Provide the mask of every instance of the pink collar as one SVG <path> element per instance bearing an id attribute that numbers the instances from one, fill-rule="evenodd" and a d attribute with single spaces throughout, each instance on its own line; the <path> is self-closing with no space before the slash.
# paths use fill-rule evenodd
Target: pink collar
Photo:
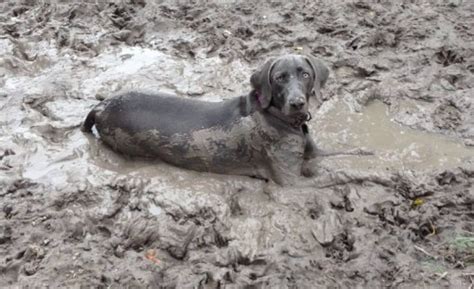
<path id="1" fill-rule="evenodd" d="M 262 104 L 262 96 L 259 92 L 255 91 L 255 97 L 257 101 L 257 102 L 259 105 L 260 107 Z"/>

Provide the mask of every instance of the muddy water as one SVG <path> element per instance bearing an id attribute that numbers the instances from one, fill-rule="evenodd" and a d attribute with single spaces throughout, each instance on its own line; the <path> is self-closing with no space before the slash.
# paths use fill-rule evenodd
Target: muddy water
<path id="1" fill-rule="evenodd" d="M 13 1 L 0 4 L 0 288 L 30 287 L 195 288 L 465 288 L 471 285 L 474 188 L 474 168 L 472 161 L 474 137 L 473 88 L 473 3 L 466 1 L 392 3 L 302 1 L 294 3 L 238 1 L 202 1 L 194 4 L 183 1 L 95 3 L 37 4 Z M 332 73 L 313 116 L 310 130 L 323 150 L 361 148 L 374 151 L 375 155 L 319 158 L 313 163 L 316 181 L 337 184 L 323 189 L 312 187 L 281 187 L 251 178 L 200 173 L 176 168 L 158 161 L 130 160 L 107 149 L 98 138 L 81 133 L 78 127 L 89 110 L 101 99 L 125 90 L 155 91 L 159 89 L 186 97 L 217 101 L 248 92 L 250 73 L 269 56 L 296 51 L 313 54 L 325 60 Z"/>
<path id="2" fill-rule="evenodd" d="M 375 156 L 356 157 L 338 157 L 330 160 L 346 167 L 377 170 L 381 168 L 400 170 L 416 170 L 451 169 L 467 163 L 474 161 L 474 148 L 466 146 L 460 139 L 452 138 L 434 133 L 420 131 L 401 126 L 393 121 L 388 111 L 388 107 L 380 101 L 376 100 L 369 104 L 360 112 L 354 112 L 350 105 L 341 100 L 326 104 L 328 108 L 323 107 L 321 112 L 312 124 L 312 132 L 317 136 L 322 148 L 343 150 L 352 147 L 364 148 L 375 153 Z"/>

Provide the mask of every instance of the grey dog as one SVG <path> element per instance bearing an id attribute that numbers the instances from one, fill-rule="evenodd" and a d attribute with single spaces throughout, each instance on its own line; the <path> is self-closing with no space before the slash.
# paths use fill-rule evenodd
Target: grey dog
<path id="1" fill-rule="evenodd" d="M 131 92 L 106 99 L 97 105 L 88 115 L 82 127 L 82 131 L 89 132 L 95 126 L 102 140 L 114 150 L 127 155 L 157 158 L 176 166 L 199 171 L 250 176 L 273 181 L 281 185 L 295 184 L 301 176 L 304 162 L 315 156 L 316 150 L 314 143 L 309 134 L 306 122 L 311 118 L 308 109 L 310 99 L 319 95 L 328 77 L 329 71 L 322 61 L 311 56 L 295 55 L 285 55 L 280 57 L 270 59 L 252 75 L 250 80 L 252 88 L 249 94 L 219 102 L 210 102 L 181 98 L 164 93 L 150 94 Z"/>

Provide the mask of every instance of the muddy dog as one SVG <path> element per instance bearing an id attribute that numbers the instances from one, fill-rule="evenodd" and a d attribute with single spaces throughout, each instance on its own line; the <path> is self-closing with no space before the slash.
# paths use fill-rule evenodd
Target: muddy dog
<path id="1" fill-rule="evenodd" d="M 252 75 L 250 80 L 252 88 L 249 94 L 220 102 L 210 102 L 181 98 L 164 93 L 150 94 L 131 92 L 106 99 L 95 107 L 88 115 L 82 126 L 82 131 L 89 132 L 95 126 L 102 140 L 114 150 L 127 155 L 157 158 L 174 165 L 193 170 L 218 173 L 243 175 L 272 180 L 281 185 L 293 184 L 301 178 L 303 162 L 315 156 L 316 150 L 314 143 L 309 134 L 306 123 L 310 118 L 308 107 L 311 98 L 317 96 L 327 80 L 329 71 L 322 61 L 311 56 L 295 55 L 286 55 L 268 60 L 261 68 Z"/>

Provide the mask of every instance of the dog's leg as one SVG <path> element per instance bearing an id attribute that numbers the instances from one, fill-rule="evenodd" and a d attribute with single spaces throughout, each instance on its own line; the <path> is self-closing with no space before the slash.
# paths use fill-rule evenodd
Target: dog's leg
<path id="1" fill-rule="evenodd" d="M 303 136 L 293 135 L 287 135 L 289 136 L 282 137 L 279 142 L 274 144 L 267 152 L 269 157 L 269 163 L 268 163 L 270 171 L 271 179 L 278 184 L 283 186 L 292 185 L 298 182 L 301 177 L 301 169 L 303 165 L 306 146 L 306 140 Z"/>
<path id="2" fill-rule="evenodd" d="M 318 150 L 314 141 L 310 135 L 309 134 L 305 134 L 305 142 L 306 140 L 303 158 L 306 160 L 309 160 L 314 158 L 318 156 Z"/>
<path id="3" fill-rule="evenodd" d="M 326 151 L 318 149 L 314 144 L 311 148 L 311 153 L 310 157 L 307 156 L 308 146 L 308 142 L 305 148 L 305 154 L 304 158 L 305 160 L 302 167 L 301 175 L 305 177 L 312 177 L 316 175 L 315 171 L 317 167 L 317 162 L 316 157 L 325 157 L 350 155 L 357 156 L 368 156 L 375 155 L 374 152 L 361 149 L 357 148 L 343 151 Z"/>
<path id="4" fill-rule="evenodd" d="M 317 147 L 314 141 L 309 133 L 309 130 L 307 124 L 303 124 L 302 127 L 304 135 L 305 141 L 305 145 L 303 158 L 306 160 L 312 159 L 316 157 L 317 157 Z"/>
<path id="5" fill-rule="evenodd" d="M 315 155 L 318 156 L 326 157 L 331 156 L 348 155 L 363 156 L 375 155 L 376 154 L 372 151 L 364 150 L 365 149 L 356 148 L 348 150 L 336 151 L 327 151 L 316 148 L 315 151 Z"/>

